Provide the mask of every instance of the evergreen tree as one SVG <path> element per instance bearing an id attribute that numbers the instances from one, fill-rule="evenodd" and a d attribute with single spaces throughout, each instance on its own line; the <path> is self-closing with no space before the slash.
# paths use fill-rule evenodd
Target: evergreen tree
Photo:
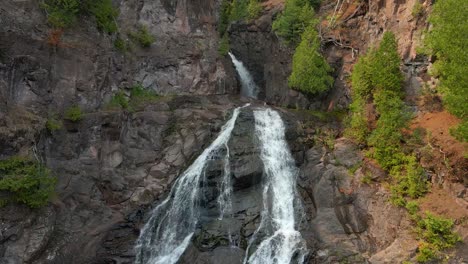
<path id="1" fill-rule="evenodd" d="M 301 41 L 294 54 L 293 58 L 292 73 L 289 79 L 289 85 L 293 88 L 309 94 L 314 94 L 326 91 L 333 85 L 333 78 L 330 76 L 331 68 L 323 57 L 319 52 L 320 46 L 320 41 L 314 25 L 310 24 L 301 36 Z"/>

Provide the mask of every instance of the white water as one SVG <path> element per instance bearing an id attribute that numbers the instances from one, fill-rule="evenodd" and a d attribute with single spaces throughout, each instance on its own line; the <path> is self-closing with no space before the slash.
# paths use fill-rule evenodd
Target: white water
<path id="1" fill-rule="evenodd" d="M 261 215 L 261 222 L 250 242 L 247 250 L 247 254 L 244 262 L 251 264 L 278 264 L 303 263 L 307 252 L 305 240 L 302 238 L 300 232 L 296 230 L 296 222 L 295 218 L 296 212 L 295 208 L 299 207 L 299 202 L 295 187 L 296 185 L 297 169 L 285 138 L 285 128 L 280 116 L 276 111 L 269 109 L 254 110 L 255 122 L 255 130 L 261 146 L 261 158 L 264 164 L 264 173 L 263 208 Z M 257 244 L 256 249 L 253 253 L 249 252 L 253 246 Z"/>
<path id="2" fill-rule="evenodd" d="M 253 79 L 250 73 L 246 68 L 243 63 L 236 58 L 230 51 L 229 55 L 239 75 L 241 84 L 241 95 L 253 98 L 257 98 L 258 94 L 258 88 Z"/>
<path id="3" fill-rule="evenodd" d="M 171 264 L 176 263 L 187 247 L 195 230 L 199 217 L 199 210 L 198 206 L 199 200 L 200 180 L 204 175 L 206 163 L 216 155 L 219 148 L 227 145 L 236 120 L 239 114 L 240 108 L 236 108 L 231 118 L 223 127 L 219 135 L 215 140 L 194 162 L 175 182 L 168 197 L 152 211 L 150 219 L 143 228 L 137 241 L 136 250 L 137 254 L 135 263 L 140 264 Z M 222 186 L 223 190 L 220 200 L 227 209 L 221 209 L 221 215 L 224 215 L 225 211 L 230 209 L 229 205 L 226 205 L 225 200 L 230 200 L 230 187 L 226 187 Z M 227 160 L 229 160 L 229 149 L 227 149 Z M 222 184 L 230 186 L 230 181 Z"/>

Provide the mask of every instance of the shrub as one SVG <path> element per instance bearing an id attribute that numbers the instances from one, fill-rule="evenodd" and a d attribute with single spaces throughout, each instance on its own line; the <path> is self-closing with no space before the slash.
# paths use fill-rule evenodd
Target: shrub
<path id="1" fill-rule="evenodd" d="M 86 5 L 87 5 L 86 9 L 90 13 L 95 17 L 98 29 L 99 29 L 107 33 L 113 33 L 117 31 L 116 17 L 118 16 L 118 11 L 114 8 L 112 4 L 112 0 L 88 0 Z"/>
<path id="2" fill-rule="evenodd" d="M 239 21 L 245 19 L 249 17 L 249 13 L 248 8 L 250 0 L 233 0 L 231 4 L 229 17 L 229 21 Z"/>
<path id="3" fill-rule="evenodd" d="M 5 191 L 10 194 L 8 198 L 1 203 L 5 204 L 10 201 L 22 203 L 32 208 L 36 208 L 46 205 L 53 193 L 57 182 L 56 178 L 50 176 L 50 172 L 43 164 L 19 157 L 14 157 L 4 160 L 0 160 L 0 190 Z"/>
<path id="4" fill-rule="evenodd" d="M 249 0 L 249 3 L 247 9 L 248 13 L 248 17 L 249 19 L 253 19 L 257 18 L 260 14 L 263 8 L 259 1 L 260 0 Z"/>
<path id="5" fill-rule="evenodd" d="M 312 8 L 307 0 L 286 0 L 284 11 L 276 18 L 272 25 L 272 29 L 281 37 L 288 43 L 295 45 L 300 41 L 302 33 L 312 24 L 316 24 L 314 17 L 314 12 Z"/>
<path id="6" fill-rule="evenodd" d="M 65 113 L 65 119 L 69 120 L 73 122 L 77 122 L 83 119 L 83 113 L 80 107 L 78 106 L 73 106 L 69 108 L 68 108 Z"/>
<path id="7" fill-rule="evenodd" d="M 129 101 L 127 97 L 123 91 L 120 91 L 114 95 L 108 105 L 111 108 L 118 108 L 127 109 L 129 105 Z"/>
<path id="8" fill-rule="evenodd" d="M 461 241 L 460 236 L 452 231 L 454 225 L 453 220 L 435 216 L 428 212 L 426 212 L 426 216 L 420 219 L 417 223 L 417 231 L 419 236 L 424 242 L 419 245 L 418 249 L 418 253 L 416 257 L 418 262 L 427 262 L 434 259 L 438 259 L 441 254 L 440 253 L 441 250 L 453 247 L 457 242 Z"/>
<path id="9" fill-rule="evenodd" d="M 221 56 L 226 56 L 228 53 L 230 49 L 230 47 L 228 35 L 226 32 L 223 37 L 221 39 L 219 44 L 218 51 Z"/>
<path id="10" fill-rule="evenodd" d="M 46 0 L 42 2 L 41 7 L 46 11 L 47 15 L 48 23 L 57 28 L 65 28 L 70 26 L 74 24 L 77 19 L 78 14 L 80 11 L 80 0 Z"/>
<path id="11" fill-rule="evenodd" d="M 151 35 L 148 31 L 147 27 L 143 25 L 142 25 L 137 32 L 132 32 L 129 34 L 130 38 L 140 44 L 140 46 L 144 47 L 145 48 L 150 47 L 154 42 L 155 41 L 154 36 Z"/>
<path id="12" fill-rule="evenodd" d="M 367 142 L 367 138 L 369 134 L 368 124 L 368 119 L 365 112 L 365 102 L 359 97 L 354 97 L 353 101 L 350 105 L 350 110 L 352 114 L 347 121 L 347 127 L 345 131 L 345 136 L 350 138 L 357 142 L 357 143 L 364 144 Z"/>
<path id="13" fill-rule="evenodd" d="M 456 127 L 450 129 L 450 134 L 456 138 L 458 140 L 464 142 L 468 142 L 468 120 L 464 120 Z"/>
<path id="14" fill-rule="evenodd" d="M 393 185 L 391 187 L 392 197 L 392 201 L 397 205 L 403 206 L 405 204 L 395 203 L 395 201 L 400 201 L 400 198 L 404 198 L 409 197 L 415 199 L 423 196 L 427 192 L 429 187 L 429 183 L 426 176 L 423 168 L 419 164 L 414 156 L 403 156 L 399 162 L 403 164 L 401 168 L 399 167 L 394 168 L 391 173 L 394 179 Z M 407 206 L 407 209 L 411 212 Z"/>
<path id="15" fill-rule="evenodd" d="M 452 232 L 454 224 L 453 220 L 440 217 L 433 215 L 426 211 L 426 216 L 418 222 L 418 232 L 421 238 L 433 245 L 439 250 L 452 247 L 461 240 L 460 236 Z"/>
<path id="16" fill-rule="evenodd" d="M 288 84 L 293 88 L 309 94 L 317 94 L 328 90 L 333 85 L 333 78 L 330 76 L 331 68 L 323 57 L 319 52 L 320 42 L 318 35 L 313 25 L 309 25 L 302 35 L 301 37 L 301 41 L 294 54 L 292 64 L 292 73 L 288 80 Z"/>
<path id="17" fill-rule="evenodd" d="M 420 263 L 425 263 L 436 258 L 438 254 L 437 249 L 432 245 L 428 243 L 422 242 L 418 247 L 418 253 L 416 256 L 416 260 Z"/>
<path id="18" fill-rule="evenodd" d="M 410 201 L 406 203 L 405 207 L 411 216 L 412 215 L 416 215 L 418 213 L 419 209 L 419 205 L 417 201 Z"/>
<path id="19" fill-rule="evenodd" d="M 408 122 L 410 118 L 409 112 L 397 93 L 390 90 L 379 90 L 374 95 L 374 101 L 377 111 L 380 115 L 376 125 L 376 129 L 371 134 L 368 140 L 369 145 L 374 147 L 373 156 L 383 168 L 389 170 L 393 167 L 401 164 L 403 154 L 400 147 L 403 136 L 401 130 Z"/>
<path id="20" fill-rule="evenodd" d="M 61 129 L 63 125 L 62 122 L 54 117 L 49 117 L 46 122 L 46 127 L 50 132 L 55 131 Z"/>
<path id="21" fill-rule="evenodd" d="M 118 50 L 123 53 L 127 52 L 130 48 L 129 43 L 125 40 L 123 39 L 119 36 L 118 35 L 114 42 L 114 47 Z"/>
<path id="22" fill-rule="evenodd" d="M 218 27 L 218 31 L 220 36 L 224 36 L 226 32 L 230 22 L 230 20 L 231 4 L 229 0 L 223 0 L 221 4 L 220 10 L 220 14 Z"/>
<path id="23" fill-rule="evenodd" d="M 48 23 L 57 28 L 66 28 L 72 26 L 77 20 L 80 13 L 92 15 L 96 19 L 97 27 L 101 30 L 108 33 L 113 33 L 117 31 L 116 17 L 118 16 L 118 12 L 112 5 L 112 0 L 87 0 L 83 1 L 77 0 L 44 0 L 40 6 L 46 11 Z"/>
<path id="24" fill-rule="evenodd" d="M 157 93 L 152 90 L 144 88 L 142 85 L 138 84 L 139 85 L 136 85 L 131 88 L 130 99 L 129 103 L 128 108 L 131 111 L 135 111 L 141 106 L 161 99 L 161 97 Z"/>

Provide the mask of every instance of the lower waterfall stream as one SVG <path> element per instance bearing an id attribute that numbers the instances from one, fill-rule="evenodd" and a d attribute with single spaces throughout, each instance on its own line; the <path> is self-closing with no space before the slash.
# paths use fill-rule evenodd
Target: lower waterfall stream
<path id="1" fill-rule="evenodd" d="M 302 211 L 302 205 L 296 190 L 296 179 L 298 171 L 285 138 L 285 126 L 278 111 L 267 108 L 260 108 L 254 107 L 253 112 L 255 127 L 255 136 L 259 141 L 260 157 L 263 167 L 262 194 L 260 221 L 255 231 L 249 239 L 244 258 L 244 264 L 287 264 L 291 263 L 302 264 L 308 252 L 305 241 L 297 229 L 298 222 L 296 218 Z M 200 216 L 201 184 L 206 178 L 205 171 L 210 160 L 222 159 L 223 167 L 222 178 L 217 185 L 218 191 L 217 204 L 219 208 L 219 215 L 218 220 L 232 216 L 232 195 L 233 191 L 229 148 L 228 144 L 237 119 L 243 107 L 238 107 L 233 112 L 232 116 L 222 128 L 217 138 L 202 153 L 185 172 L 181 174 L 175 182 L 167 198 L 154 208 L 148 221 L 142 229 L 135 248 L 136 252 L 136 264 L 172 264 L 177 263 L 188 247 L 197 228 Z M 255 97 L 257 92 L 256 87 L 246 68 L 230 53 L 232 59 L 240 76 L 244 95 Z M 234 247 L 231 235 L 232 231 L 228 226 L 229 244 Z"/>
<path id="2" fill-rule="evenodd" d="M 254 110 L 256 135 L 259 139 L 261 147 L 261 159 L 264 165 L 263 209 L 261 215 L 261 221 L 259 226 L 249 244 L 245 263 L 259 264 L 276 263 L 303 263 L 307 252 L 305 240 L 301 236 L 300 232 L 295 229 L 297 224 L 295 220 L 296 209 L 301 207 L 296 191 L 296 185 L 297 169 L 285 138 L 285 128 L 280 115 L 276 111 L 269 109 L 261 109 L 259 110 Z M 252 255 L 248 256 L 251 245 L 258 240 L 261 240 L 256 250 Z"/>
<path id="3" fill-rule="evenodd" d="M 199 214 L 198 210 L 199 198 L 200 181 L 204 174 L 207 161 L 210 160 L 219 148 L 225 146 L 229 140 L 236 120 L 239 114 L 240 108 L 236 108 L 233 113 L 229 121 L 223 126 L 219 135 L 211 145 L 203 151 L 203 152 L 183 174 L 178 177 L 171 190 L 167 198 L 162 202 L 151 212 L 151 216 L 149 220 L 142 229 L 136 245 L 136 259 L 135 263 L 142 264 L 169 264 L 176 263 L 187 247 L 194 233 L 198 220 Z"/>

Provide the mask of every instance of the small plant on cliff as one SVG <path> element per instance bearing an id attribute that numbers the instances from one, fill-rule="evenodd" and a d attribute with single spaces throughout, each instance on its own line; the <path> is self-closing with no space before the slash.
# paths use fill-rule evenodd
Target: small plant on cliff
<path id="1" fill-rule="evenodd" d="M 118 11 L 113 6 L 111 0 L 86 0 L 82 1 L 76 0 L 44 0 L 41 4 L 42 9 L 45 10 L 49 24 L 56 28 L 66 28 L 75 24 L 80 14 L 89 15 L 93 16 L 95 18 L 98 28 L 103 31 L 109 33 L 113 33 L 117 31 L 116 17 L 118 16 Z"/>
<path id="2" fill-rule="evenodd" d="M 73 122 L 77 122 L 83 119 L 83 113 L 80 107 L 78 106 L 72 106 L 68 108 L 65 113 L 65 119 Z"/>
<path id="3" fill-rule="evenodd" d="M 131 48 L 130 44 L 127 40 L 123 39 L 120 35 L 118 35 L 115 40 L 114 43 L 114 47 L 119 51 L 123 53 L 124 53 L 130 50 Z"/>
<path id="4" fill-rule="evenodd" d="M 419 236 L 424 242 L 419 245 L 418 250 L 418 254 L 416 257 L 417 261 L 423 263 L 431 260 L 440 258 L 441 254 L 440 252 L 441 250 L 453 247 L 457 242 L 461 241 L 460 236 L 452 231 L 454 224 L 453 220 L 440 217 L 431 214 L 427 212 L 425 217 L 421 218 L 417 223 L 417 231 Z"/>
<path id="5" fill-rule="evenodd" d="M 107 33 L 113 33 L 117 31 L 116 17 L 118 16 L 118 10 L 114 8 L 112 4 L 112 0 L 89 0 L 84 2 L 84 9 L 86 10 L 95 17 L 98 29 Z"/>
<path id="6" fill-rule="evenodd" d="M 131 88 L 129 105 L 128 106 L 129 111 L 135 111 L 142 106 L 146 105 L 146 104 L 154 102 L 159 100 L 163 98 L 154 91 L 150 89 L 145 88 L 141 85 L 139 84 L 137 85 L 136 85 Z"/>
<path id="7" fill-rule="evenodd" d="M 46 126 L 47 130 L 51 132 L 61 129 L 63 125 L 61 121 L 54 116 L 52 116 L 48 118 L 46 122 Z"/>
<path id="8" fill-rule="evenodd" d="M 230 47 L 228 35 L 226 32 L 223 37 L 221 39 L 219 44 L 218 51 L 221 56 L 226 56 L 228 53 L 230 49 Z"/>
<path id="9" fill-rule="evenodd" d="M 46 11 L 47 15 L 48 22 L 53 26 L 57 28 L 65 28 L 70 26 L 74 24 L 80 11 L 80 0 L 46 0 L 41 3 L 41 7 Z"/>
<path id="10" fill-rule="evenodd" d="M 12 157 L 5 160 L 0 160 L 0 191 L 6 192 L 9 196 L 4 200 L 0 201 L 1 204 L 5 204 L 9 202 L 17 202 L 25 204 L 31 208 L 35 208 L 43 206 L 47 204 L 54 191 L 57 180 L 55 177 L 50 176 L 49 170 L 42 164 L 20 157 Z"/>
<path id="11" fill-rule="evenodd" d="M 226 32 L 230 22 L 230 20 L 231 4 L 229 0 L 223 0 L 221 4 L 220 11 L 219 19 L 218 30 L 220 36 L 224 36 Z"/>
<path id="12" fill-rule="evenodd" d="M 123 91 L 119 91 L 112 97 L 108 105 L 109 108 L 118 108 L 127 109 L 129 105 L 129 101 L 127 97 Z"/>
<path id="13" fill-rule="evenodd" d="M 138 30 L 139 31 L 133 32 L 132 32 L 129 34 L 130 38 L 140 44 L 141 47 L 146 48 L 150 47 L 154 42 L 155 40 L 154 36 L 152 36 L 149 32 L 147 27 L 143 25 L 141 25 Z"/>
<path id="14" fill-rule="evenodd" d="M 333 79 L 330 75 L 332 70 L 319 51 L 320 45 L 320 41 L 317 33 L 313 25 L 309 25 L 302 35 L 301 41 L 294 54 L 293 59 L 292 72 L 288 81 L 289 85 L 293 88 L 309 94 L 317 94 L 328 90 L 333 85 Z"/>
<path id="15" fill-rule="evenodd" d="M 248 8 L 248 17 L 249 19 L 253 19 L 257 18 L 260 14 L 263 8 L 259 0 L 249 0 Z"/>

